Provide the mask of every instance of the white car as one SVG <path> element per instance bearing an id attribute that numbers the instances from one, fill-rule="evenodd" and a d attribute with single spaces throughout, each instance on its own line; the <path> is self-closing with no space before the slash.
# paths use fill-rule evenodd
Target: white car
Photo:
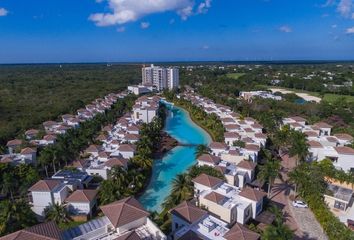
<path id="1" fill-rule="evenodd" d="M 308 206 L 305 202 L 298 200 L 294 201 L 293 200 L 292 204 L 294 207 L 299 208 L 308 208 Z"/>

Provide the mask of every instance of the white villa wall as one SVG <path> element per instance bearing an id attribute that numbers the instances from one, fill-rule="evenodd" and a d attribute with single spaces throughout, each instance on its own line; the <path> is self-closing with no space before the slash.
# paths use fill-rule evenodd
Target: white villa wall
<path id="1" fill-rule="evenodd" d="M 40 192 L 32 191 L 31 194 L 32 194 L 32 198 L 33 204 L 32 209 L 37 215 L 44 216 L 44 212 L 43 212 L 46 207 L 53 204 L 54 202 L 53 196 L 52 196 L 51 192 Z"/>

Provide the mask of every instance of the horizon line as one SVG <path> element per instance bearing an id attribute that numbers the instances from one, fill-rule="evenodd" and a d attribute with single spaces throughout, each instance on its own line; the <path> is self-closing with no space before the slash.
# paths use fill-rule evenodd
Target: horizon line
<path id="1" fill-rule="evenodd" d="M 91 61 L 83 62 L 77 61 L 69 62 L 71 61 L 57 62 L 28 62 L 0 63 L 0 67 L 2 65 L 53 65 L 60 64 L 66 65 L 73 64 L 106 64 L 133 65 L 137 65 L 151 63 L 163 63 L 161 64 L 168 63 L 354 63 L 354 59 L 349 59 L 345 60 L 341 59 L 321 59 L 323 60 L 315 59 L 310 60 L 298 59 L 290 59 L 288 60 L 285 59 L 281 60 L 193 60 L 187 61 L 189 60 L 171 61 Z"/>

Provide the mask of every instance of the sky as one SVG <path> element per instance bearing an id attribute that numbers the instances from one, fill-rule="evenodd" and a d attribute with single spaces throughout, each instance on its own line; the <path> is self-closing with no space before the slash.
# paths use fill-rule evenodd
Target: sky
<path id="1" fill-rule="evenodd" d="M 280 60 L 354 60 L 354 0 L 0 0 L 0 63 L 48 63 L 71 62 L 132 62 L 177 61 Z"/>

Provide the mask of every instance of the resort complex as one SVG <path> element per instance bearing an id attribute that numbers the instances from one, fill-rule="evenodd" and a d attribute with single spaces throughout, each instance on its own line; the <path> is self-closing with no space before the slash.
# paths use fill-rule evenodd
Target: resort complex
<path id="1" fill-rule="evenodd" d="M 312 121 L 300 116 L 272 116 L 270 125 L 266 118 L 243 110 L 260 103 L 260 112 L 267 101 L 274 105 L 286 102 L 288 97 L 263 91 L 241 91 L 233 101 L 237 101 L 238 107 L 230 107 L 227 101 L 221 103 L 199 90 L 198 86 L 179 86 L 179 69 L 172 67 L 144 67 L 142 71 L 142 84 L 130 86 L 125 90 L 98 98 L 73 113 L 61 115 L 55 120 L 45 121 L 40 127 L 28 129 L 16 138 L 8 141 L 4 153 L 0 157 L 1 166 L 18 171 L 18 176 L 27 179 L 21 172 L 33 168 L 38 176 L 29 182 L 20 193 L 13 191 L 17 186 L 8 183 L 5 193 L 13 202 L 21 201 L 33 219 L 32 223 L 3 235 L 0 240 L 45 239 L 72 240 L 94 239 L 113 240 L 119 239 L 194 240 L 233 240 L 244 239 L 248 240 L 271 239 L 277 236 L 291 240 L 295 235 L 300 238 L 318 235 L 317 231 L 308 233 L 300 220 L 302 215 L 317 223 L 314 215 L 318 214 L 314 204 L 320 204 L 332 220 L 349 236 L 354 225 L 353 188 L 349 178 L 354 169 L 353 137 L 345 131 L 341 132 L 326 121 Z M 316 188 L 324 189 L 320 195 L 310 198 L 303 192 L 314 192 Z M 315 185 L 304 189 L 313 173 L 316 178 Z M 193 72 L 193 68 L 187 68 L 186 73 Z M 319 229 L 324 232 L 319 224 L 313 228 Z"/>

